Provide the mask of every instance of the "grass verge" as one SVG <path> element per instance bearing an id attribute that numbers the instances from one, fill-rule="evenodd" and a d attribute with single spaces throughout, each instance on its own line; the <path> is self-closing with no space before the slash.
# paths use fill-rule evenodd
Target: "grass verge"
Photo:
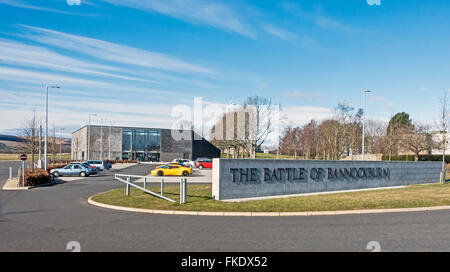
<path id="1" fill-rule="evenodd" d="M 195 211 L 220 212 L 294 212 L 317 211 L 328 211 L 374 209 L 412 208 L 450 205 L 450 183 L 442 185 L 438 184 L 416 185 L 398 189 L 380 190 L 333 194 L 274 199 L 260 200 L 244 202 L 225 202 L 213 200 L 211 196 L 211 185 L 187 185 L 187 204 L 179 204 L 179 186 L 166 186 L 164 195 L 178 202 L 174 203 L 157 198 L 137 189 L 132 188 L 130 196 L 125 196 L 125 189 L 116 189 L 93 196 L 94 201 L 106 204 L 127 207 L 160 210 Z M 150 187 L 152 191 L 159 192 L 159 187 Z"/>

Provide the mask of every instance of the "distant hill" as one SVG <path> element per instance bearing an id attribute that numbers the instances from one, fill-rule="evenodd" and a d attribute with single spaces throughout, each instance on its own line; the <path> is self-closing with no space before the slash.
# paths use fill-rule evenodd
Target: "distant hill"
<path id="1" fill-rule="evenodd" d="M 22 137 L 15 136 L 11 135 L 1 135 L 0 133 L 0 141 L 4 141 L 21 142 L 25 142 L 25 139 Z"/>
<path id="2" fill-rule="evenodd" d="M 25 148 L 24 144 L 27 140 L 25 138 L 20 136 L 6 135 L 1 135 L 0 133 L 0 153 L 21 153 L 25 152 Z M 71 139 L 63 139 L 62 146 L 62 152 L 65 153 L 70 153 L 71 143 Z M 62 141 L 58 138 L 56 142 L 58 145 Z M 59 146 L 58 148 L 57 147 L 59 153 Z"/>

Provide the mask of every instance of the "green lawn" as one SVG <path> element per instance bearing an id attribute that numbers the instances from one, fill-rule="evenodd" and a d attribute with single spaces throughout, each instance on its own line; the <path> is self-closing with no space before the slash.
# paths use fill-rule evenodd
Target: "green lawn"
<path id="1" fill-rule="evenodd" d="M 430 184 L 426 185 L 416 185 L 398 189 L 366 191 L 347 193 L 286 198 L 252 201 L 239 203 L 216 201 L 211 198 L 211 185 L 188 185 L 187 198 L 187 204 L 179 204 L 179 186 L 165 186 L 165 196 L 178 201 L 174 203 L 157 198 L 137 189 L 132 188 L 130 196 L 125 196 L 125 189 L 117 189 L 93 196 L 94 201 L 107 204 L 127 207 L 163 210 L 229 212 L 294 212 L 317 211 L 327 211 L 373 209 L 406 208 L 440 206 L 450 205 L 450 184 Z M 150 187 L 152 191 L 159 192 L 159 187 Z"/>

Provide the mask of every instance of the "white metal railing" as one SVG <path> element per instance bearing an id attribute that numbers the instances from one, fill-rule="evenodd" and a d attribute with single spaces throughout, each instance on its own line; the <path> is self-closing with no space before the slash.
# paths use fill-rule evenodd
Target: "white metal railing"
<path id="1" fill-rule="evenodd" d="M 163 197 L 164 187 L 164 181 L 165 180 L 161 179 L 161 194 L 156 193 L 147 189 L 146 187 L 147 181 L 147 176 L 128 175 L 124 174 L 115 174 L 115 179 L 125 183 L 126 185 L 126 195 L 130 195 L 130 186 L 131 186 L 146 192 L 156 197 L 175 203 L 176 201 L 171 199 L 164 196 Z M 133 178 L 143 178 L 144 180 L 144 187 L 139 186 L 135 184 L 130 180 Z M 123 177 L 127 179 L 123 179 L 123 178 Z"/>

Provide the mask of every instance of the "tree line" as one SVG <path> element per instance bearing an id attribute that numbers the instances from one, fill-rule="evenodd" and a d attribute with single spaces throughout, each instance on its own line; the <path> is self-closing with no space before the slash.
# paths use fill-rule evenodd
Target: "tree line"
<path id="1" fill-rule="evenodd" d="M 291 155 L 295 157 L 300 156 L 305 159 L 337 160 L 362 154 L 362 145 L 363 113 L 362 109 L 356 109 L 345 103 L 339 103 L 335 109 L 334 117 L 319 121 L 312 120 L 304 126 L 288 126 L 284 131 L 279 147 L 282 154 Z M 426 153 L 428 154 L 434 149 L 441 149 L 441 142 L 436 141 L 430 130 L 430 126 L 419 122 L 414 121 L 410 118 L 409 113 L 402 112 L 395 114 L 388 122 L 372 119 L 366 121 L 365 128 L 365 154 L 380 154 L 387 155 L 389 160 L 400 153 L 412 153 L 417 161 L 420 154 Z"/>

